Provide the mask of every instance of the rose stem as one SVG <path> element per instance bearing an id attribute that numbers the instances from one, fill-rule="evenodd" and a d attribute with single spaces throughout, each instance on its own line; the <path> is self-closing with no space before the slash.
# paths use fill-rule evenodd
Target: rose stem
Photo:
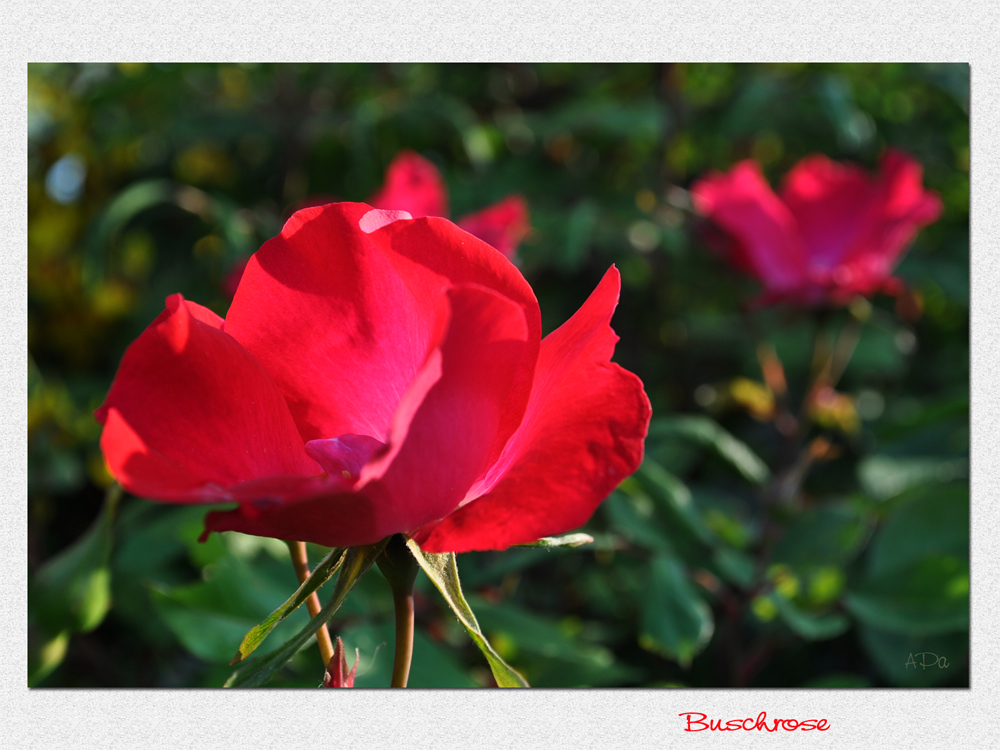
<path id="1" fill-rule="evenodd" d="M 871 315 L 872 307 L 865 298 L 858 298 L 849 306 L 848 311 L 850 316 L 839 336 L 830 361 L 829 376 L 829 384 L 831 388 L 836 386 L 847 367 L 852 357 L 860 338 L 863 326 Z"/>
<path id="2" fill-rule="evenodd" d="M 414 631 L 414 610 L 413 585 L 419 568 L 415 559 L 407 547 L 403 536 L 397 534 L 391 540 L 377 562 L 392 591 L 395 613 L 395 623 L 396 631 L 394 660 L 391 687 L 406 687 L 412 658 Z"/>
<path id="3" fill-rule="evenodd" d="M 310 574 L 306 544 L 300 541 L 287 542 L 290 550 L 293 564 L 300 584 L 305 582 Z M 317 632 L 316 636 L 324 666 L 328 666 L 333 656 L 334 648 L 326 624 L 323 624 Z M 308 597 L 306 604 L 311 617 L 315 617 L 321 611 L 321 605 L 318 596 L 315 592 Z"/>

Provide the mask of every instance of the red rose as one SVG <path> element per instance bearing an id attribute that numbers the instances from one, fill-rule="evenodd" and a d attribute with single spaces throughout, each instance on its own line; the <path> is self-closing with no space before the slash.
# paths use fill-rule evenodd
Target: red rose
<path id="1" fill-rule="evenodd" d="M 375 210 L 364 204 L 333 204 L 299 211 L 250 259 L 226 320 L 176 294 L 167 299 L 167 308 L 126 351 L 98 419 L 104 426 L 101 443 L 109 468 L 125 489 L 140 496 L 175 503 L 236 502 L 235 510 L 209 512 L 205 528 L 340 546 L 365 544 L 405 531 L 430 552 L 499 549 L 576 528 L 640 462 L 651 409 L 638 377 L 609 362 L 617 338 L 609 325 L 619 294 L 619 273 L 612 267 L 578 312 L 542 341 L 538 302 L 518 269 L 491 247 L 441 218 L 410 219 L 405 213 Z"/>
<path id="2" fill-rule="evenodd" d="M 836 163 L 819 154 L 802 159 L 786 176 L 779 196 L 772 191 L 754 160 L 738 163 L 727 173 L 713 173 L 693 184 L 692 192 L 696 208 L 725 232 L 729 241 L 725 250 L 733 264 L 757 277 L 766 288 L 761 304 L 785 301 L 801 305 L 844 304 L 854 296 L 898 289 L 899 283 L 890 274 L 918 230 L 939 218 L 942 203 L 936 193 L 923 189 L 921 165 L 898 151 L 888 151 L 882 159 L 879 173 L 871 178 L 857 165 Z"/>
<path id="3" fill-rule="evenodd" d="M 405 211 L 415 218 L 427 216 L 448 217 L 448 200 L 446 187 L 436 167 L 428 160 L 411 151 L 403 151 L 396 156 L 388 167 L 384 185 L 367 203 L 376 208 Z M 519 243 L 529 231 L 527 204 L 522 197 L 513 195 L 480 211 L 461 218 L 456 222 L 459 226 L 499 250 L 508 258 L 513 258 Z"/>

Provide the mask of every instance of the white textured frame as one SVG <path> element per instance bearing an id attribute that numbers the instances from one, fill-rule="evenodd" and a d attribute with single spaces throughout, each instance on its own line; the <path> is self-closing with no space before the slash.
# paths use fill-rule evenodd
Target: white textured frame
<path id="1" fill-rule="evenodd" d="M 992 634 L 999 610 L 1000 550 L 993 531 L 1000 527 L 1000 462 L 995 444 L 1000 433 L 1000 294 L 999 212 L 1000 200 L 1000 67 L 994 53 L 1000 33 L 1000 12 L 992 0 L 784 0 L 687 0 L 683 2 L 567 0 L 488 0 L 335 2 L 242 0 L 147 2 L 7 0 L 0 29 L 0 377 L 0 697 L 0 739 L 11 748 L 252 748 L 261 747 L 570 748 L 658 748 L 722 742 L 742 747 L 989 747 L 998 706 L 1000 647 Z M 967 690 L 674 690 L 416 691 L 28 690 L 26 686 L 27 537 L 26 64 L 33 61 L 191 60 L 294 61 L 394 60 L 749 61 L 926 61 L 971 63 L 972 147 L 971 151 L 972 573 L 971 688 Z M 679 712 L 698 711 L 719 719 L 755 716 L 764 709 L 770 717 L 825 717 L 832 727 L 828 732 L 685 734 Z"/>

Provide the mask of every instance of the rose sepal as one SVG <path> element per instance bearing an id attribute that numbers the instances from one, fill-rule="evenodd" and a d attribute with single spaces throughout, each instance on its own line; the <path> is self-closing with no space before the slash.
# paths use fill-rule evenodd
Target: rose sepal
<path id="1" fill-rule="evenodd" d="M 241 643 L 239 649 L 230 664 L 234 665 L 246 659 L 264 640 L 276 625 L 307 601 L 310 595 L 314 592 L 335 574 L 342 564 L 347 554 L 345 548 L 333 548 L 317 566 L 309 577 L 291 597 L 263 621 L 248 632 Z"/>
<path id="2" fill-rule="evenodd" d="M 223 687 L 258 687 L 281 669 L 335 613 L 353 588 L 382 553 L 389 539 L 385 539 L 375 544 L 350 547 L 344 556 L 335 588 L 330 599 L 320 612 L 297 634 L 280 647 L 264 656 L 240 662 Z"/>
<path id="3" fill-rule="evenodd" d="M 500 657 L 484 635 L 472 610 L 463 595 L 457 569 L 456 556 L 454 552 L 436 553 L 423 552 L 414 540 L 408 538 L 406 543 L 418 563 L 438 590 L 487 660 L 498 687 L 529 687 L 527 681 Z"/>

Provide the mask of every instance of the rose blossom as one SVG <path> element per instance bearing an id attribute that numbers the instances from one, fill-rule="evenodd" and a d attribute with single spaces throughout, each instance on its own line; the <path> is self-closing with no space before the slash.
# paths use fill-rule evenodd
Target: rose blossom
<path id="1" fill-rule="evenodd" d="M 110 470 L 128 492 L 173 504 L 235 502 L 236 509 L 208 513 L 205 532 L 227 530 L 333 546 L 362 545 L 405 531 L 429 552 L 499 549 L 576 528 L 587 520 L 598 504 L 640 464 L 651 409 L 639 378 L 610 361 L 617 337 L 608 325 L 619 295 L 619 273 L 612 266 L 579 311 L 543 340 L 537 300 L 518 270 L 493 248 L 441 218 L 411 219 L 405 212 L 377 210 L 363 204 L 332 204 L 299 211 L 251 258 L 225 320 L 177 294 L 168 298 L 166 309 L 127 350 L 97 419 L 104 425 L 100 443 Z"/>
<path id="2" fill-rule="evenodd" d="M 405 211 L 415 218 L 427 216 L 448 217 L 448 198 L 445 183 L 433 163 L 411 151 L 403 151 L 396 156 L 387 168 L 385 182 L 379 191 L 368 200 L 369 205 L 380 209 Z M 529 230 L 527 204 L 521 196 L 512 195 L 486 208 L 457 220 L 458 226 L 491 245 L 512 260 L 518 245 Z"/>
<path id="3" fill-rule="evenodd" d="M 749 160 L 738 163 L 727 173 L 713 173 L 696 182 L 691 189 L 696 208 L 726 234 L 726 253 L 734 265 L 756 277 L 765 286 L 761 304 L 783 301 L 801 305 L 842 305 L 857 295 L 869 296 L 881 290 L 895 292 L 901 286 L 890 274 L 919 229 L 936 220 L 942 211 L 938 194 L 923 189 L 921 165 L 901 152 L 890 150 L 882 157 L 879 171 L 873 178 L 857 165 L 837 163 L 820 154 L 804 158 L 786 176 L 779 196 L 772 191 L 756 162 Z"/>

